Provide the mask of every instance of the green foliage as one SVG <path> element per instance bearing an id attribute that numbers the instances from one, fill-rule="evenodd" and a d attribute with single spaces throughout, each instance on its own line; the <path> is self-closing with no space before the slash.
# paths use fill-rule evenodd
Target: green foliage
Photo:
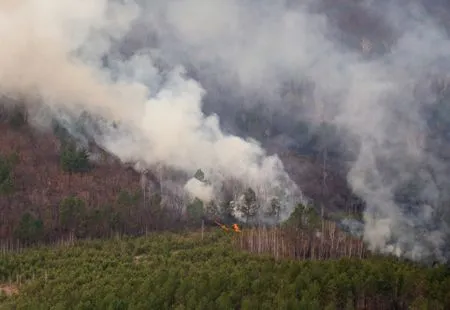
<path id="1" fill-rule="evenodd" d="M 18 309 L 329 309 L 450 309 L 450 273 L 443 267 L 429 269 L 387 258 L 373 258 L 366 260 L 347 259 L 324 261 L 277 261 L 268 257 L 256 256 L 238 251 L 230 243 L 229 235 L 212 233 L 205 235 L 203 240 L 197 235 L 156 234 L 150 237 L 87 241 L 72 247 L 41 248 L 3 255 L 0 261 L 0 281 L 6 282 L 10 279 L 21 279 L 20 293 L 16 296 L 3 297 L 2 305 Z"/>
<path id="2" fill-rule="evenodd" d="M 259 207 L 258 203 L 257 205 L 257 200 L 255 191 L 251 188 L 249 188 L 244 192 L 243 202 L 238 205 L 238 209 L 244 214 L 246 218 L 246 222 L 248 223 L 250 219 L 254 217 L 257 214 Z"/>
<path id="3" fill-rule="evenodd" d="M 44 228 L 42 220 L 36 218 L 29 213 L 25 213 L 21 218 L 20 222 L 18 226 L 14 232 L 14 236 L 23 242 L 28 243 L 33 243 L 40 240 L 44 233 Z"/>
<path id="4" fill-rule="evenodd" d="M 62 145 L 62 149 L 60 157 L 60 161 L 62 169 L 66 172 L 75 173 L 87 172 L 92 168 L 88 157 L 87 150 L 83 149 L 78 150 L 74 143 L 65 143 Z"/>
<path id="5" fill-rule="evenodd" d="M 121 190 L 118 195 L 117 200 L 117 204 L 122 207 L 130 207 L 134 206 L 138 204 L 141 198 L 141 192 L 139 191 L 134 192 L 136 193 L 130 193 L 129 191 L 125 190 Z"/>
<path id="6" fill-rule="evenodd" d="M 118 231 L 123 233 L 126 226 L 131 232 L 135 232 L 139 230 L 140 224 L 143 216 L 148 216 L 147 209 L 144 211 L 143 193 L 139 190 L 133 192 L 125 190 L 121 190 L 118 194 L 115 207 L 114 216 L 110 218 L 110 223 L 113 224 L 114 230 Z M 158 195 L 149 196 L 149 205 L 153 212 L 152 217 L 154 217 L 161 211 L 155 203 L 159 200 Z"/>
<path id="7" fill-rule="evenodd" d="M 315 209 L 311 206 L 306 206 L 302 204 L 298 204 L 294 211 L 284 225 L 293 227 L 314 228 L 318 228 L 321 222 L 321 218 Z"/>
<path id="8" fill-rule="evenodd" d="M 15 164 L 17 164 L 18 160 L 18 155 L 15 153 L 9 156 L 0 156 L 0 194 L 7 195 L 12 193 L 14 189 L 13 174 L 13 169 Z"/>
<path id="9" fill-rule="evenodd" d="M 67 230 L 75 231 L 80 228 L 85 216 L 86 210 L 84 201 L 79 198 L 75 196 L 71 196 L 62 200 L 59 207 L 59 213 L 60 223 L 63 228 Z"/>
<path id="10" fill-rule="evenodd" d="M 204 215 L 204 206 L 203 202 L 199 199 L 195 198 L 193 202 L 189 204 L 186 208 L 186 211 L 190 221 L 194 223 L 198 223 L 202 218 Z"/>

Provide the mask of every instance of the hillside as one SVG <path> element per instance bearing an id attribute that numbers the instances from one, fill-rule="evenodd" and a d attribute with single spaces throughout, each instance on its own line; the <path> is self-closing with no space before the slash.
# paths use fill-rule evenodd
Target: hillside
<path id="1" fill-rule="evenodd" d="M 91 146 L 91 168 L 86 171 L 72 173 L 63 169 L 61 156 L 64 151 L 61 136 L 49 131 L 40 131 L 25 124 L 15 125 L 11 116 L 0 123 L 0 155 L 5 165 L 11 158 L 11 176 L 12 188 L 0 196 L 0 239 L 18 238 L 27 242 L 43 240 L 49 241 L 75 234 L 79 237 L 102 237 L 115 232 L 136 234 L 148 230 L 179 227 L 181 205 L 174 209 L 162 208 L 155 191 L 150 188 L 146 190 L 146 198 L 142 190 L 141 175 L 104 152 L 96 146 Z M 279 153 L 289 174 L 301 187 L 308 198 L 318 205 L 323 201 L 327 213 L 358 211 L 352 204 L 351 193 L 346 186 L 345 180 L 328 167 L 327 192 L 322 192 L 322 164 L 309 158 L 298 156 L 291 152 Z M 150 170 L 146 176 L 156 179 Z"/>
<path id="2" fill-rule="evenodd" d="M 297 183 L 305 194 L 312 202 L 317 207 L 323 204 L 325 208 L 325 214 L 336 213 L 341 212 L 351 214 L 358 214 L 363 211 L 364 203 L 354 195 L 348 185 L 345 175 L 345 170 L 341 168 L 343 163 L 335 161 L 328 161 L 324 169 L 322 158 L 315 158 L 301 155 L 291 152 L 280 152 L 279 155 L 284 164 L 286 170 L 294 181 Z"/>
<path id="3" fill-rule="evenodd" d="M 74 196 L 82 200 L 92 214 L 96 211 L 104 211 L 110 206 L 115 204 L 119 195 L 123 191 L 135 192 L 140 189 L 140 176 L 136 173 L 117 162 L 110 160 L 96 162 L 94 169 L 86 173 L 69 173 L 62 170 L 60 162 L 60 153 L 61 143 L 53 134 L 46 132 L 39 132 L 26 126 L 16 129 L 12 128 L 9 123 L 0 123 L 0 151 L 3 158 L 13 155 L 15 156 L 15 163 L 13 169 L 13 188 L 10 194 L 0 196 L 1 221 L 0 226 L 0 238 L 11 237 L 14 231 L 18 227 L 21 217 L 28 212 L 35 218 L 41 219 L 49 238 L 53 234 L 58 232 L 59 206 L 64 199 Z"/>
<path id="4" fill-rule="evenodd" d="M 178 0 L 84 1 L 62 0 L 30 1 L 0 1 L 0 185 L 0 309 L 238 309 L 375 310 L 450 309 L 450 54 L 450 7 L 445 0 L 411 0 L 389 1 L 356 0 L 282 1 Z"/>

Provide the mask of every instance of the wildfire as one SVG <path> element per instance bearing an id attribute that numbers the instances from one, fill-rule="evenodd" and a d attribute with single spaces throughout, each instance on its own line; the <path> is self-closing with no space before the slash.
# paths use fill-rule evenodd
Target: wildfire
<path id="1" fill-rule="evenodd" d="M 234 224 L 231 226 L 234 232 L 240 233 L 242 232 L 239 226 L 237 225 L 239 224 Z M 226 225 L 222 224 L 217 221 L 214 222 L 225 231 L 230 231 L 230 230 Z"/>

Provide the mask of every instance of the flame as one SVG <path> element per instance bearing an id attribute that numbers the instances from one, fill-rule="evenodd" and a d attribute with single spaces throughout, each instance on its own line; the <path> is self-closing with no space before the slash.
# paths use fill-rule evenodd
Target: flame
<path id="1" fill-rule="evenodd" d="M 219 223 L 221 222 L 215 221 L 215 223 L 225 231 L 230 231 L 230 230 L 226 225 Z M 233 228 L 234 232 L 240 233 L 242 232 L 239 226 L 236 223 L 232 225 L 232 230 Z"/>

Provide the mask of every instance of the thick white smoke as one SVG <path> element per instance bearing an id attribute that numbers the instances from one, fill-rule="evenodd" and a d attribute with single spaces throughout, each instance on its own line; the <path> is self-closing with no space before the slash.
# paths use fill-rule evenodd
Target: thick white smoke
<path id="1" fill-rule="evenodd" d="M 367 204 L 366 214 L 365 239 L 374 248 L 420 260 L 430 257 L 446 260 L 448 226 L 445 220 L 446 208 L 445 187 L 449 184 L 446 165 L 434 147 L 426 138 L 429 133 L 429 122 L 424 111 L 438 99 L 428 78 L 438 75 L 443 76 L 446 85 L 445 65 L 449 64 L 450 41 L 444 29 L 429 16 L 417 1 L 400 4 L 366 1 L 347 6 L 333 5 L 326 2 L 306 1 L 296 4 L 292 1 L 185 0 L 161 1 L 142 1 L 145 17 L 140 20 L 128 37 L 128 48 L 157 47 L 168 62 L 176 60 L 191 66 L 202 80 L 224 85 L 243 98 L 262 97 L 273 111 L 301 111 L 297 119 L 322 120 L 348 130 L 352 139 L 359 141 L 359 147 L 350 150 L 356 156 L 348 175 L 348 180 L 353 189 Z M 298 82 L 312 82 L 313 86 L 311 98 L 299 97 L 288 105 L 279 96 L 285 82 L 292 80 Z M 417 191 L 406 195 L 417 195 L 420 201 L 414 203 L 397 201 L 398 189 L 415 182 L 419 183 Z M 152 29 L 153 39 L 143 40 L 142 29 Z M 344 11 L 353 11 L 361 21 L 355 21 Z M 243 100 L 236 104 L 251 104 L 259 100 Z M 348 142 L 343 136 L 342 144 Z M 125 45 L 122 51 L 129 52 Z M 347 30 L 342 32 L 337 26 Z"/>
<path id="2" fill-rule="evenodd" d="M 200 167 L 210 182 L 211 189 L 192 181 L 185 187 L 204 197 L 219 193 L 221 180 L 235 179 L 271 196 L 294 197 L 295 188 L 276 157 L 268 157 L 257 143 L 226 134 L 220 129 L 218 116 L 202 114 L 202 100 L 210 85 L 220 85 L 231 92 L 221 96 L 243 99 L 230 104 L 237 106 L 264 102 L 270 111 L 282 111 L 290 115 L 289 121 L 307 119 L 317 123 L 323 120 L 345 130 L 360 143 L 351 151 L 355 159 L 347 176 L 353 190 L 367 203 L 365 237 L 371 247 L 419 260 L 432 256 L 442 260 L 447 258 L 447 221 L 449 196 L 445 190 L 450 184 L 448 163 L 441 157 L 443 139 L 430 141 L 430 123 L 424 113 L 438 99 L 427 74 L 444 76 L 444 85 L 448 85 L 445 66 L 449 64 L 450 42 L 445 31 L 414 1 L 397 5 L 380 1 L 363 1 L 347 7 L 330 5 L 327 1 L 247 0 L 181 0 L 91 1 L 55 0 L 39 1 L 18 1 L 2 1 L 0 5 L 0 92 L 7 96 L 45 104 L 57 113 L 60 108 L 78 114 L 85 111 L 119 123 L 122 131 L 105 131 L 96 139 L 125 161 L 138 161 L 150 165 L 162 163 L 192 174 Z M 313 85 L 310 97 L 294 96 L 287 106 L 280 94 L 285 83 L 291 81 Z M 415 194 L 420 198 L 418 202 L 398 201 L 399 187 L 418 182 Z M 354 9 L 370 27 L 353 26 L 344 13 Z M 203 84 L 185 76 L 183 67 L 191 69 Z M 342 137 L 342 144 L 348 142 L 347 137 Z"/>
<path id="3" fill-rule="evenodd" d="M 280 160 L 275 156 L 266 156 L 264 151 L 256 142 L 223 133 L 216 115 L 205 116 L 202 111 L 202 98 L 205 92 L 199 83 L 187 77 L 183 68 L 175 63 L 166 72 L 161 72 L 155 65 L 151 51 L 142 52 L 125 61 L 116 57 L 107 69 L 102 65 L 102 57 L 109 52 L 112 43 L 121 40 L 130 29 L 131 22 L 138 17 L 141 9 L 131 1 L 92 1 L 52 0 L 44 2 L 31 0 L 15 2 L 3 2 L 0 6 L 0 39 L 4 47 L 0 53 L 0 93 L 11 98 L 24 100 L 34 112 L 44 109 L 57 117 L 67 114 L 80 117 L 86 112 L 91 116 L 117 123 L 120 129 L 104 128 L 95 137 L 106 149 L 125 161 L 138 162 L 147 166 L 163 164 L 193 176 L 195 171 L 200 168 L 204 171 L 209 183 L 201 188 L 190 181 L 185 188 L 197 196 L 207 199 L 220 198 L 221 185 L 225 180 L 234 179 L 244 186 L 253 187 L 266 204 L 261 212 L 265 212 L 272 197 L 279 197 L 285 207 L 281 218 L 286 218 L 301 196 L 296 186 L 287 175 Z M 42 117 L 43 113 L 35 113 L 34 123 L 44 125 L 48 119 Z"/>

